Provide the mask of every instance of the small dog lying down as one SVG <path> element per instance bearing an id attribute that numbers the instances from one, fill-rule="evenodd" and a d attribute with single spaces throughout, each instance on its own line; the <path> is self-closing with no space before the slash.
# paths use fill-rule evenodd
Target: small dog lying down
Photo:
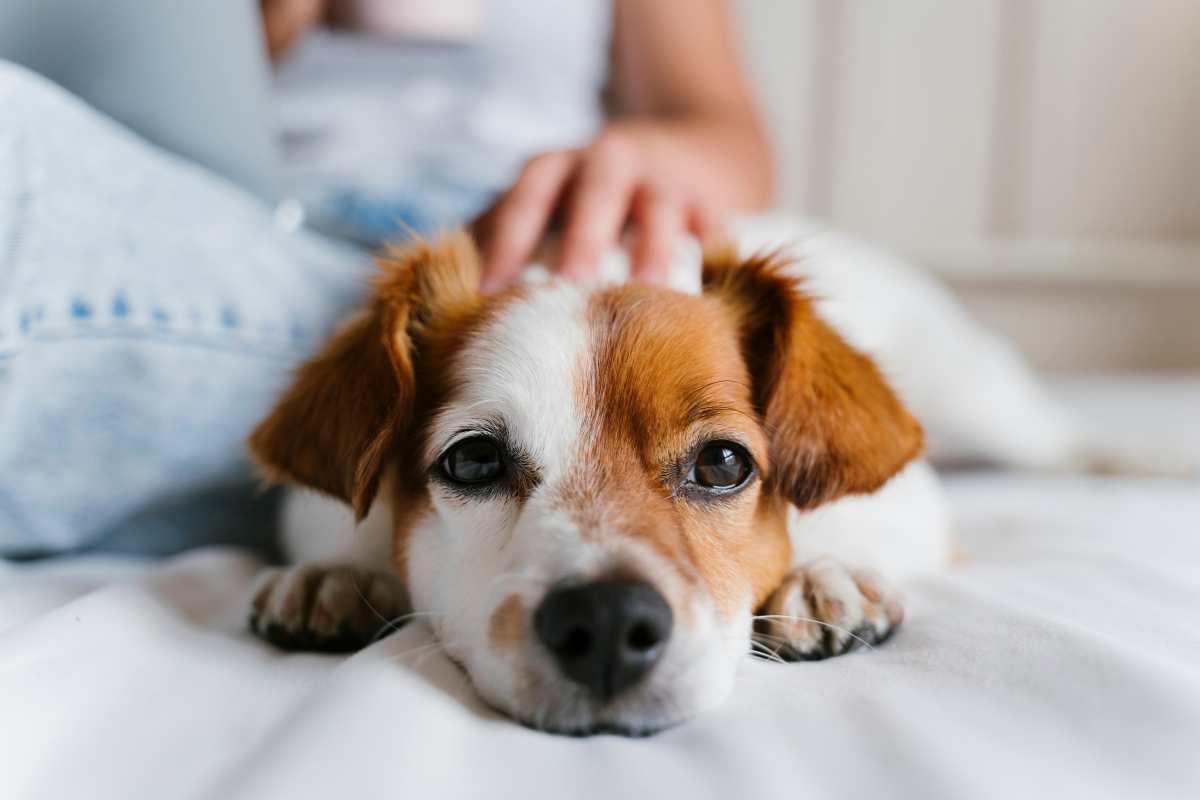
<path id="1" fill-rule="evenodd" d="M 561 732 L 654 732 L 713 706 L 729 695 L 738 663 L 753 648 L 791 660 L 821 659 L 887 640 L 904 618 L 900 601 L 881 574 L 943 565 L 951 549 L 938 485 L 920 456 L 923 432 L 873 364 L 821 319 L 783 262 L 769 255 L 740 260 L 731 251 L 706 253 L 699 294 L 635 285 L 581 286 L 554 280 L 520 285 L 492 297 L 479 293 L 479 258 L 469 238 L 460 234 L 384 257 L 371 299 L 307 365 L 250 438 L 251 451 L 271 478 L 312 489 L 350 505 L 360 525 L 347 552 L 265 574 L 252 602 L 251 627 L 284 648 L 339 650 L 359 648 L 388 630 L 387 621 L 412 616 L 427 624 L 488 703 L 530 726 Z M 314 496 L 293 500 L 292 515 L 317 528 L 329 515 Z"/>

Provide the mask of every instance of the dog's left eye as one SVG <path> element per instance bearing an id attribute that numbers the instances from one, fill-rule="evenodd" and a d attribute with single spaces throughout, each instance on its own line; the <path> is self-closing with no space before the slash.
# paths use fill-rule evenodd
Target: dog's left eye
<path id="1" fill-rule="evenodd" d="M 500 447 L 488 437 L 474 437 L 455 444 L 445 455 L 442 460 L 442 469 L 451 480 L 465 484 L 478 484 L 492 482 L 499 478 L 505 469 Z"/>
<path id="2" fill-rule="evenodd" d="M 750 459 L 740 447 L 728 442 L 712 442 L 699 451 L 688 479 L 705 488 L 721 490 L 733 489 L 745 483 L 751 472 Z"/>

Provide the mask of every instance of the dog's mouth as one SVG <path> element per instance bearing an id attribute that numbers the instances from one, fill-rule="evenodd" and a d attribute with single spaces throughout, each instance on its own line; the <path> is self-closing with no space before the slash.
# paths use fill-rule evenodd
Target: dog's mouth
<path id="1" fill-rule="evenodd" d="M 601 735 L 611 735 L 638 739 L 650 737 L 681 723 L 685 720 L 650 727 L 626 725 L 617 723 L 607 723 L 575 727 L 556 727 L 552 725 L 541 725 L 517 719 L 518 723 L 525 727 L 539 732 L 575 738 L 585 738 Z"/>
<path id="2" fill-rule="evenodd" d="M 537 704 L 532 714 L 522 703 L 517 707 L 507 707 L 491 704 L 493 708 L 527 729 L 548 734 L 576 738 L 608 735 L 629 738 L 647 738 L 686 722 L 693 715 L 681 713 L 668 714 L 651 700 L 645 700 L 634 693 L 611 704 L 602 706 L 588 702 L 581 703 L 568 692 L 559 706 Z"/>
<path id="3" fill-rule="evenodd" d="M 693 716 L 676 698 L 677 692 L 674 686 L 646 686 L 629 691 L 606 702 L 594 700 L 577 686 L 541 669 L 544 664 L 527 664 L 524 668 L 530 672 L 517 680 L 527 688 L 512 694 L 501 693 L 481 682 L 462 664 L 455 661 L 480 698 L 489 708 L 531 731 L 575 738 L 608 735 L 629 738 L 646 738 L 683 723 Z"/>
<path id="4" fill-rule="evenodd" d="M 557 708 L 552 704 L 545 708 L 549 711 L 538 716 L 513 706 L 516 697 L 490 698 L 485 686 L 479 683 L 465 663 L 441 647 L 441 652 L 462 674 L 472 686 L 483 703 L 497 713 L 532 731 L 573 738 L 587 738 L 592 736 L 609 735 L 635 739 L 646 738 L 686 722 L 690 717 L 685 715 L 667 719 L 659 714 L 650 719 L 645 712 L 637 709 L 636 697 L 619 697 L 612 704 L 602 705 L 585 701 L 581 703 L 577 693 L 568 690 L 561 699 L 562 706 Z M 611 707 L 619 704 L 625 707 L 624 712 L 617 712 Z M 567 716 L 575 717 L 570 722 L 564 720 Z M 570 705 L 572 713 L 565 713 Z"/>

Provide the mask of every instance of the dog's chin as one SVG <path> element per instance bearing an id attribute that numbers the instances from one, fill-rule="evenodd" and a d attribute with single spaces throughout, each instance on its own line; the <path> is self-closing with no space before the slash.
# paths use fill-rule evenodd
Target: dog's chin
<path id="1" fill-rule="evenodd" d="M 687 720 L 682 720 L 653 727 L 636 727 L 610 723 L 579 727 L 572 727 L 558 728 L 545 725 L 539 725 L 529 721 L 513 718 L 519 723 L 528 728 L 539 732 L 576 738 L 584 738 L 597 735 L 611 735 L 629 738 L 647 738 Z"/>
<path id="2" fill-rule="evenodd" d="M 488 705 L 526 727 L 540 732 L 573 737 L 583 737 L 604 734 L 636 738 L 647 737 L 683 723 L 723 702 L 732 691 L 734 669 L 712 669 L 710 664 L 710 669 L 689 670 L 691 674 L 668 685 L 654 681 L 632 689 L 605 703 L 593 700 L 579 687 L 561 679 L 521 681 L 527 690 L 518 693 L 490 691 L 472 678 L 478 693 Z"/>
<path id="3" fill-rule="evenodd" d="M 529 713 L 519 709 L 498 709 L 526 728 L 544 733 L 578 738 L 604 734 L 643 739 L 691 719 L 695 712 L 670 714 L 640 711 L 619 711 L 614 708 L 591 708 L 592 704 L 588 703 L 557 710 L 540 709 L 538 713 Z"/>

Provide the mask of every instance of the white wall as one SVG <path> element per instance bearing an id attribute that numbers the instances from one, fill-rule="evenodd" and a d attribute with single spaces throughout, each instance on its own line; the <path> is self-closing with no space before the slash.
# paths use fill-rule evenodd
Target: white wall
<path id="1" fill-rule="evenodd" d="M 1005 327 L 1019 314 L 1022 297 L 1052 281 L 1056 292 L 1069 291 L 1072 281 L 1095 291 L 1158 292 L 1169 286 L 1176 300 L 1162 304 L 1165 329 L 1147 337 L 1143 349 L 1089 336 L 1074 351 L 1032 352 L 1037 360 L 1055 367 L 1200 365 L 1200 315 L 1200 0 L 737 0 L 744 45 L 775 139 L 782 172 L 780 204 L 893 246 L 948 276 L 969 300 L 988 294 L 988 310 Z M 1171 317 L 1181 291 L 1195 298 L 1197 314 Z M 1012 313 L 996 313 L 997 290 L 1012 296 Z M 1034 349 L 1043 332 L 1022 330 Z M 1157 306 L 1144 298 L 1137 305 L 1144 312 Z"/>

